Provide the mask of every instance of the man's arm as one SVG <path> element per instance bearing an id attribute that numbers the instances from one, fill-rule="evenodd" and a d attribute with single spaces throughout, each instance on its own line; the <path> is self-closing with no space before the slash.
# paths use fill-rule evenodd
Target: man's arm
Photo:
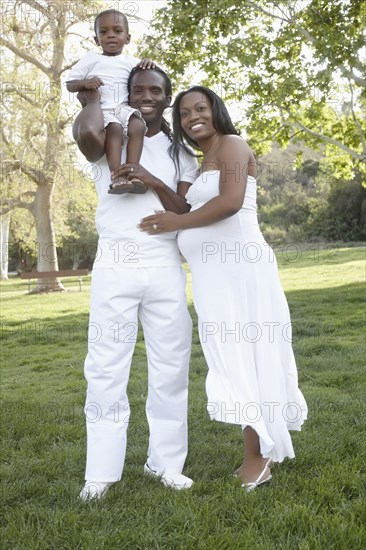
<path id="1" fill-rule="evenodd" d="M 178 214 L 181 214 L 189 212 L 191 207 L 186 201 L 185 196 L 191 184 L 187 182 L 178 182 L 177 193 L 176 193 L 168 186 L 164 184 L 161 180 L 157 180 L 161 183 L 154 189 L 163 205 L 164 209 L 168 211 L 172 211 Z"/>
<path id="2" fill-rule="evenodd" d="M 140 165 L 136 165 L 124 164 L 116 169 L 112 174 L 112 181 L 117 183 L 119 179 L 124 178 L 130 179 L 135 178 L 142 180 L 145 185 L 156 192 L 165 210 L 169 210 L 178 214 L 183 214 L 190 211 L 190 206 L 185 199 L 185 195 L 191 183 L 185 182 L 179 182 L 176 193 L 159 179 L 154 176 Z M 133 168 L 133 172 L 131 172 L 131 168 Z"/>

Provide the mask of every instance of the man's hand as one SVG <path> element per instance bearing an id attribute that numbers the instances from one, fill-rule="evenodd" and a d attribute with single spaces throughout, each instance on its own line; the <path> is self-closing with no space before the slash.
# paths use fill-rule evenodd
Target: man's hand
<path id="1" fill-rule="evenodd" d="M 111 173 L 112 182 L 117 182 L 123 179 L 130 179 L 136 178 L 142 181 L 148 187 L 156 190 L 159 186 L 163 185 L 161 181 L 150 173 L 143 167 L 139 164 L 134 164 L 130 163 L 128 164 L 124 164 L 120 166 Z"/>

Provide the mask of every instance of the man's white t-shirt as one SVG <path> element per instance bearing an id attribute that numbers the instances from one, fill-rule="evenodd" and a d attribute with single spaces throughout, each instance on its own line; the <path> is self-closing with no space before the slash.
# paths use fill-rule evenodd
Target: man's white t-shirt
<path id="1" fill-rule="evenodd" d="M 98 248 L 93 269 L 104 267 L 124 268 L 180 266 L 181 262 L 176 238 L 177 232 L 173 232 L 156 235 L 150 235 L 140 230 L 137 226 L 142 218 L 154 214 L 156 210 L 163 211 L 164 208 L 156 193 L 150 189 L 144 194 L 134 194 L 128 193 L 121 195 L 108 194 L 108 189 L 111 182 L 109 168 L 104 156 L 95 166 L 95 183 L 99 201 L 96 213 L 96 226 L 99 237 Z M 170 140 L 162 131 L 151 137 L 145 137 L 140 163 L 147 170 L 176 192 L 179 181 L 193 183 L 197 177 L 198 169 L 197 159 L 182 152 L 180 159 L 180 173 L 176 173 L 175 165 L 168 152 Z M 124 148 L 122 155 L 122 164 L 125 160 L 126 152 Z"/>
<path id="2" fill-rule="evenodd" d="M 100 87 L 101 93 L 101 103 L 102 109 L 113 109 L 122 103 L 127 103 L 128 97 L 127 83 L 132 68 L 138 64 L 139 60 L 123 53 L 115 56 L 108 56 L 93 51 L 88 53 L 76 63 L 69 73 L 68 80 L 82 80 L 94 77 L 98 77 L 103 81 L 104 85 Z"/>

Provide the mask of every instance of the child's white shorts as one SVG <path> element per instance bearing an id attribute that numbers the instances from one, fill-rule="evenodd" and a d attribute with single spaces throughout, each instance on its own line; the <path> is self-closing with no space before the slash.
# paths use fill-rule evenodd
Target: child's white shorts
<path id="1" fill-rule="evenodd" d="M 123 129 L 123 136 L 125 140 L 128 136 L 128 126 L 131 116 L 136 116 L 144 122 L 145 126 L 145 134 L 147 130 L 145 122 L 139 110 L 135 109 L 124 103 L 122 103 L 114 109 L 107 109 L 103 110 L 104 124 L 104 129 L 111 123 L 117 123 L 121 125 Z"/>

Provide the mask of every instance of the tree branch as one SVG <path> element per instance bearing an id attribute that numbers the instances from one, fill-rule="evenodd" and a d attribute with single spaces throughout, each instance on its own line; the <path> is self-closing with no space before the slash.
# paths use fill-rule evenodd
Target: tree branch
<path id="1" fill-rule="evenodd" d="M 39 107 L 39 104 L 28 96 L 20 91 L 14 86 L 13 85 L 9 87 L 6 87 L 6 92 L 15 92 L 17 95 L 25 100 L 33 106 L 35 107 Z"/>
<path id="2" fill-rule="evenodd" d="M 348 69 L 342 65 L 337 65 L 341 72 L 348 80 L 351 79 L 356 83 L 362 87 L 366 89 L 366 80 L 362 79 L 362 78 L 357 76 L 352 70 Z M 298 30 L 300 34 L 306 38 L 314 45 L 316 41 L 315 37 L 308 32 L 304 27 L 298 26 Z M 288 22 L 295 25 L 296 19 Z"/>
<path id="3" fill-rule="evenodd" d="M 28 165 L 22 162 L 20 162 L 20 167 L 21 171 L 25 174 L 33 181 L 38 185 L 46 185 L 47 183 L 47 179 L 45 175 L 42 170 L 37 170 L 28 166 Z"/>
<path id="4" fill-rule="evenodd" d="M 32 211 L 32 203 L 28 203 L 22 200 L 21 196 L 20 196 L 16 198 L 3 198 L 2 201 L 2 205 L 0 209 L 0 215 L 3 215 L 9 212 L 15 208 L 23 208 L 29 210 L 27 211 Z"/>
<path id="5" fill-rule="evenodd" d="M 353 88 L 351 83 L 349 80 L 349 85 L 351 93 L 351 108 L 352 116 L 359 133 L 361 140 L 364 156 L 366 159 L 366 146 L 364 133 L 362 128 L 358 120 L 357 119 L 354 109 L 354 97 Z"/>
<path id="6" fill-rule="evenodd" d="M 11 161 L 7 161 L 12 170 L 19 169 L 38 185 L 47 185 L 47 179 L 43 171 L 35 169 L 24 163 L 18 159 L 16 154 L 6 136 L 2 126 L 1 131 L 2 139 L 7 147 L 9 154 L 13 160 Z"/>
<path id="7" fill-rule="evenodd" d="M 61 74 L 71 69 L 78 61 L 79 60 L 77 60 L 73 62 L 68 65 L 64 66 L 61 71 L 60 74 Z"/>
<path id="8" fill-rule="evenodd" d="M 366 89 L 366 80 L 358 76 L 351 70 L 347 69 L 344 67 L 340 67 L 340 69 L 344 75 L 348 80 L 352 79 L 355 83 L 362 87 Z"/>
<path id="9" fill-rule="evenodd" d="M 10 169 L 10 171 L 15 171 L 16 169 L 20 169 L 22 173 L 26 174 L 30 179 L 38 185 L 47 185 L 47 179 L 43 171 L 35 169 L 17 159 L 16 158 L 13 152 L 11 152 L 13 159 L 12 161 L 6 161 L 3 163 L 8 165 L 4 167 Z"/>
<path id="10" fill-rule="evenodd" d="M 279 19 L 280 20 L 288 23 L 291 21 L 287 18 L 285 18 L 270 12 L 266 10 L 261 6 L 255 2 L 251 0 L 247 0 L 247 3 L 253 7 L 255 9 L 268 16 L 271 18 Z"/>
<path id="11" fill-rule="evenodd" d="M 5 134 L 3 126 L 2 125 L 1 130 L 2 142 L 6 145 L 11 156 L 14 158 L 14 153 L 10 145 L 10 143 L 7 138 Z"/>
<path id="12" fill-rule="evenodd" d="M 27 191 L 23 193 L 22 194 L 23 198 L 25 196 L 33 197 L 33 199 L 36 195 L 36 192 L 32 191 Z"/>
<path id="13" fill-rule="evenodd" d="M 297 135 L 302 133 L 302 130 L 297 130 L 299 131 L 295 132 L 289 136 L 289 140 L 290 140 L 297 136 Z"/>
<path id="14" fill-rule="evenodd" d="M 308 128 L 299 121 L 290 122 L 283 120 L 284 125 L 286 125 L 290 127 L 294 126 L 298 128 L 303 132 L 307 133 L 321 140 L 334 145 L 340 148 L 352 157 L 360 161 L 365 161 L 366 157 L 364 154 L 357 153 L 355 150 L 351 149 L 345 145 L 341 142 L 324 134 L 319 133 L 312 130 Z"/>
<path id="15" fill-rule="evenodd" d="M 0 43 L 10 49 L 14 54 L 37 67 L 48 76 L 52 75 L 51 74 L 51 70 L 36 59 L 32 56 L 29 55 L 7 40 L 1 37 L 0 38 Z"/>
<path id="16" fill-rule="evenodd" d="M 270 141 L 274 141 L 277 135 L 281 130 L 283 128 L 288 126 L 289 125 L 284 123 L 273 133 L 270 139 L 272 140 Z M 267 142 L 268 140 L 268 138 L 264 138 L 257 141 L 258 143 Z"/>
<path id="17" fill-rule="evenodd" d="M 22 3 L 27 4 L 32 7 L 36 10 L 38 11 L 47 18 L 49 18 L 49 13 L 45 7 L 40 4 L 35 0 L 22 0 Z"/>
<path id="18" fill-rule="evenodd" d="M 291 25 L 297 25 L 297 28 L 300 34 L 305 38 L 313 45 L 316 43 L 316 38 L 306 29 L 299 24 L 295 17 L 288 18 L 277 15 L 266 10 L 256 2 L 251 0 L 247 0 L 247 3 L 262 13 L 272 18 L 280 20 L 287 23 Z M 366 89 L 366 80 L 360 77 L 356 74 L 350 69 L 348 69 L 342 65 L 337 64 L 338 68 L 347 79 L 351 79 L 357 84 L 362 87 Z"/>
<path id="19" fill-rule="evenodd" d="M 71 115 L 67 117 L 59 120 L 59 126 L 60 130 L 62 130 L 67 126 L 69 125 L 72 120 L 74 120 L 75 116 L 76 115 Z"/>

